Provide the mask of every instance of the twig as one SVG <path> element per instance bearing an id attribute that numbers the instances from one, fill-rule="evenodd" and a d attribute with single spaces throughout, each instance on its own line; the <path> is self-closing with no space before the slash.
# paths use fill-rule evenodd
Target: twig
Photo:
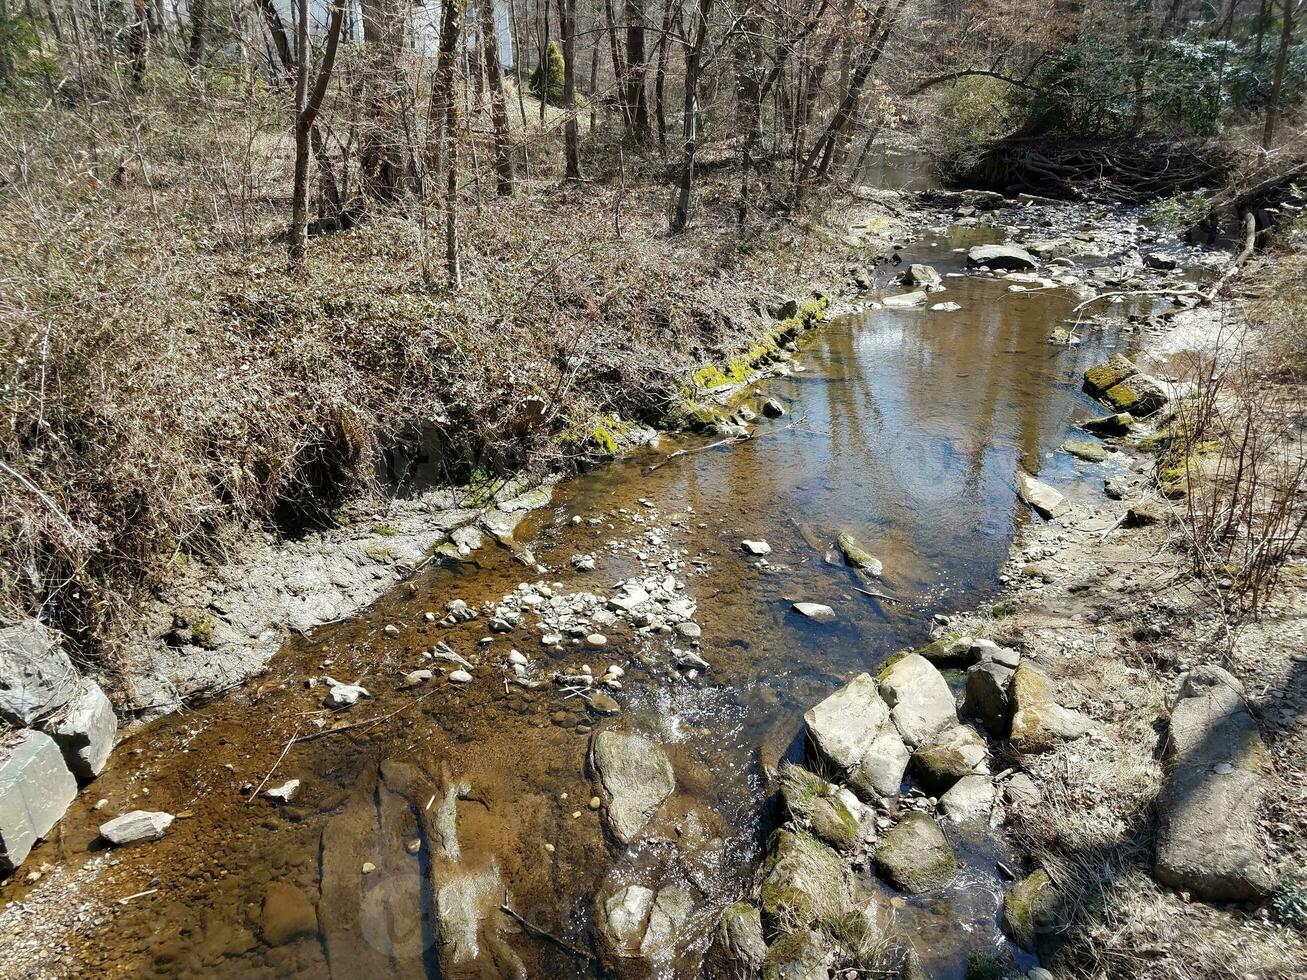
<path id="1" fill-rule="evenodd" d="M 507 915 L 533 935 L 549 940 L 561 948 L 588 961 L 593 960 L 593 956 L 588 952 L 572 945 L 560 937 L 532 923 L 513 909 L 508 903 L 508 896 L 505 892 L 505 901 L 500 905 L 500 910 Z"/>
<path id="2" fill-rule="evenodd" d="M 294 744 L 299 733 L 299 727 L 297 726 L 295 733 L 286 743 L 281 753 L 261 782 L 256 787 L 246 801 L 247 805 L 252 803 L 264 786 L 269 780 L 280 764 L 284 759 L 290 748 Z"/>
<path id="3" fill-rule="evenodd" d="M 897 604 L 906 606 L 907 605 L 904 601 L 892 596 L 882 593 L 857 587 L 853 587 L 854 591 L 867 596 Z"/>
<path id="4" fill-rule="evenodd" d="M 156 893 L 160 890 L 157 887 L 120 898 L 117 900 L 120 905 L 125 905 L 135 899 L 148 896 Z"/>

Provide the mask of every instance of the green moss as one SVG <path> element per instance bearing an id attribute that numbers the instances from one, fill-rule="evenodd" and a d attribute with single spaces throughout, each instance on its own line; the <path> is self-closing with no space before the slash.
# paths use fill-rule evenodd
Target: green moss
<path id="1" fill-rule="evenodd" d="M 384 562 L 390 562 L 395 560 L 395 555 L 393 549 L 388 546 L 382 545 L 374 545 L 366 548 L 364 553 L 375 561 Z"/>
<path id="2" fill-rule="evenodd" d="M 378 523 L 372 527 L 372 533 L 379 536 L 388 537 L 393 537 L 398 536 L 399 532 L 394 526 L 384 523 Z"/>
<path id="3" fill-rule="evenodd" d="M 211 649 L 215 644 L 215 634 L 216 624 L 212 616 L 207 613 L 203 613 L 192 621 L 189 625 L 194 643 L 206 649 Z"/>
<path id="4" fill-rule="evenodd" d="M 1002 907 L 1002 927 L 1015 943 L 1028 951 L 1033 951 L 1039 934 L 1048 931 L 1054 921 L 1057 905 L 1057 897 L 1050 878 L 1041 868 L 1016 884 L 1005 894 Z"/>
<path id="5" fill-rule="evenodd" d="M 1103 395 L 1137 373 L 1135 366 L 1121 354 L 1115 354 L 1107 361 L 1088 369 L 1084 373 L 1084 386 L 1090 393 Z"/>
<path id="6" fill-rule="evenodd" d="M 835 852 L 811 834 L 780 829 L 774 834 L 760 895 L 763 912 L 774 921 L 800 921 L 810 924 L 826 915 L 842 911 L 847 900 L 844 863 Z"/>

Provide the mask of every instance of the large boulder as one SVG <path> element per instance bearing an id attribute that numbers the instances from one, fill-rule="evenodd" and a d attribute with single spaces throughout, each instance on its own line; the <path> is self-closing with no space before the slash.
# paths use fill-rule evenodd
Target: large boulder
<path id="1" fill-rule="evenodd" d="M 780 829 L 773 834 L 767 859 L 763 869 L 763 881 L 760 891 L 763 912 L 772 924 L 801 922 L 808 925 L 846 912 L 851 903 L 846 864 L 832 849 L 810 834 Z"/>
<path id="2" fill-rule="evenodd" d="M 1145 418 L 1164 408 L 1170 400 L 1171 393 L 1167 386 L 1157 379 L 1149 375 L 1136 374 L 1107 391 L 1105 397 L 1118 412 L 1128 413 L 1135 418 Z"/>
<path id="3" fill-rule="evenodd" d="M 964 777 L 975 774 L 989 775 L 988 748 L 983 738 L 968 725 L 953 725 L 934 737 L 928 744 L 918 748 L 912 757 L 913 772 L 918 781 L 932 794 L 942 793 Z"/>
<path id="4" fill-rule="evenodd" d="M 899 822 L 877 845 L 874 857 L 877 870 L 881 877 L 898 890 L 915 894 L 946 886 L 956 876 L 957 862 L 952 847 L 934 819 L 925 813 L 913 812 L 904 816 Z"/>
<path id="5" fill-rule="evenodd" d="M 710 980 L 751 980 L 761 973 L 767 952 L 759 909 L 746 902 L 736 902 L 723 911 L 704 965 L 705 975 Z"/>
<path id="6" fill-rule="evenodd" d="M 1240 901 L 1255 899 L 1269 892 L 1275 884 L 1258 831 L 1258 814 L 1273 764 L 1255 722 L 1246 705 L 1240 681 L 1218 666 L 1202 666 L 1185 674 L 1171 716 L 1167 755 L 1170 772 L 1161 807 L 1154 874 L 1160 882 L 1202 899 Z"/>
<path id="7" fill-rule="evenodd" d="M 72 696 L 42 727 L 54 738 L 63 752 L 68 766 L 79 779 L 89 780 L 100 774 L 106 763 L 113 746 L 117 730 L 117 720 L 111 703 L 98 684 L 88 678 L 82 678 L 78 683 Z"/>
<path id="8" fill-rule="evenodd" d="M 864 797 L 873 794 L 890 797 L 898 795 L 910 755 L 873 678 L 864 672 L 808 711 L 804 716 L 813 752 L 818 760 L 837 772 Z"/>
<path id="9" fill-rule="evenodd" d="M 867 809 L 848 789 L 834 786 L 818 775 L 790 762 L 784 762 L 779 771 L 782 798 L 791 817 L 799 826 L 807 826 L 821 840 L 842 851 L 853 850 L 863 837 L 863 822 L 867 815 Z"/>
<path id="10" fill-rule="evenodd" d="M 1034 257 L 1025 249 L 1012 245 L 993 244 L 974 246 L 968 251 L 967 264 L 971 268 L 986 267 L 992 270 L 1025 271 L 1036 271 L 1038 264 Z"/>
<path id="11" fill-rule="evenodd" d="M 26 730 L 0 735 L 0 870 L 14 870 L 23 862 L 36 842 L 47 835 L 62 816 L 77 794 L 77 784 L 56 743 L 42 732 Z"/>
<path id="12" fill-rule="evenodd" d="M 621 843 L 629 843 L 643 830 L 657 808 L 675 788 L 675 777 L 670 761 L 662 748 L 642 736 L 605 730 L 596 737 L 594 748 L 594 764 L 607 795 L 606 817 L 611 832 Z"/>
<path id="13" fill-rule="evenodd" d="M 991 777 L 987 775 L 974 774 L 962 777 L 946 792 L 940 798 L 938 804 L 939 812 L 955 823 L 961 823 L 989 816 L 997 794 Z"/>
<path id="14" fill-rule="evenodd" d="M 942 287 L 942 278 L 934 267 L 914 262 L 900 277 L 900 281 L 906 286 L 921 286 L 929 289 Z"/>
<path id="15" fill-rule="evenodd" d="M 1012 703 L 1010 689 L 1015 670 L 999 663 L 988 661 L 976 664 L 967 670 L 963 710 L 964 714 L 981 722 L 992 737 L 1003 738 L 1009 734 L 1012 711 Z"/>
<path id="16" fill-rule="evenodd" d="M 1059 902 L 1057 893 L 1048 874 L 1040 868 L 1014 886 L 1004 896 L 1001 913 L 1001 925 L 1005 933 L 1020 947 L 1034 953 L 1041 945 L 1041 938 L 1048 936 L 1056 927 Z"/>
<path id="17" fill-rule="evenodd" d="M 62 646 L 58 633 L 33 620 L 0 629 L 0 718 L 17 727 L 30 727 L 63 706 L 76 691 L 80 676 Z"/>
<path id="18" fill-rule="evenodd" d="M 1014 708 L 1009 737 L 1014 747 L 1023 752 L 1037 752 L 1048 751 L 1063 742 L 1081 737 L 1093 728 L 1093 723 L 1080 712 L 1063 707 L 1056 701 L 1051 678 L 1024 660 L 1016 670 L 1011 682 L 1011 695 Z"/>
<path id="19" fill-rule="evenodd" d="M 1133 363 L 1123 355 L 1118 353 L 1113 355 L 1105 361 L 1086 369 L 1084 373 L 1084 389 L 1091 394 L 1100 397 L 1119 384 L 1138 373 L 1137 369 Z"/>
<path id="20" fill-rule="evenodd" d="M 1017 474 L 1017 490 L 1019 498 L 1046 519 L 1052 519 L 1058 516 L 1066 507 L 1065 499 L 1061 493 L 1027 473 L 1019 470 Z"/>
<path id="21" fill-rule="evenodd" d="M 880 694 L 890 710 L 891 717 L 907 745 L 914 747 L 923 744 L 942 729 L 957 722 L 955 699 L 943 675 L 928 660 L 916 653 L 911 653 L 895 661 L 882 675 L 879 686 Z"/>

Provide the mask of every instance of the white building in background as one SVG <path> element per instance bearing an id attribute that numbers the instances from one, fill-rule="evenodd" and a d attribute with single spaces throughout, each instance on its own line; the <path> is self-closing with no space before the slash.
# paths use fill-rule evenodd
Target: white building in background
<path id="1" fill-rule="evenodd" d="M 438 0 L 417 0 L 402 4 L 409 18 L 409 35 L 416 50 L 433 58 L 437 52 L 441 14 L 444 5 Z M 506 0 L 485 0 L 494 3 L 501 67 L 506 71 L 514 65 L 514 51 L 509 8 Z M 363 35 L 361 0 L 346 0 L 344 38 L 347 42 L 362 43 Z M 331 0 L 309 0 L 310 30 L 316 38 L 325 34 L 332 6 Z M 464 27 L 465 48 L 472 49 L 479 43 L 479 17 L 475 0 L 470 0 Z M 281 18 L 292 46 L 295 42 L 294 16 L 295 0 L 271 0 Z M 175 8 L 178 19 L 185 21 L 187 17 L 187 4 L 182 0 Z M 262 34 L 267 34 L 260 16 L 254 26 Z"/>

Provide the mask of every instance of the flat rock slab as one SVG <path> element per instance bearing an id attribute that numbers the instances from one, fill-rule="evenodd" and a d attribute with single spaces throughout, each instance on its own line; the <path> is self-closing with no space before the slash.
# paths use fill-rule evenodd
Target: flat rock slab
<path id="1" fill-rule="evenodd" d="M 1273 763 L 1246 704 L 1241 683 L 1222 668 L 1204 665 L 1185 674 L 1171 717 L 1167 756 L 1171 772 L 1160 810 L 1155 875 L 1160 882 L 1206 900 L 1241 901 L 1256 899 L 1273 889 L 1274 882 L 1259 835 L 1257 817 Z"/>
<path id="2" fill-rule="evenodd" d="M 77 784 L 54 740 L 41 732 L 28 730 L 0 736 L 0 870 L 14 870 L 24 861 L 37 841 L 46 836 L 62 816 L 77 794 Z"/>
<path id="3" fill-rule="evenodd" d="M 1100 397 L 1117 385 L 1138 373 L 1137 369 L 1133 363 L 1122 354 L 1114 354 L 1105 361 L 1089 368 L 1084 373 L 1084 387 L 1087 392 Z"/>
<path id="4" fill-rule="evenodd" d="M 606 815 L 610 831 L 621 843 L 630 843 L 645 827 L 658 807 L 675 788 L 675 777 L 670 761 L 662 748 L 643 736 L 605 731 L 596 736 L 594 747 L 594 764 L 608 796 Z"/>
<path id="5" fill-rule="evenodd" d="M 1137 374 L 1108 390 L 1104 396 L 1118 412 L 1128 413 L 1137 418 L 1145 418 L 1157 412 L 1170 401 L 1171 393 L 1167 386 L 1157 379 L 1149 375 Z"/>
<path id="6" fill-rule="evenodd" d="M 117 719 L 111 703 L 98 684 L 88 678 L 81 678 L 74 693 L 60 710 L 44 727 L 59 745 L 71 770 L 80 780 L 90 780 L 102 772 L 113 747 L 117 729 Z"/>
<path id="7" fill-rule="evenodd" d="M 58 633 L 32 619 L 0 630 L 0 718 L 17 727 L 31 727 L 41 718 L 62 707 L 76 691 L 79 675 L 61 644 Z"/>
<path id="8" fill-rule="evenodd" d="M 883 299 L 882 303 L 885 307 L 903 309 L 924 306 L 928 299 L 928 294 L 923 291 L 914 291 L 905 293 L 888 296 Z"/>
<path id="9" fill-rule="evenodd" d="M 1065 499 L 1061 493 L 1027 473 L 1018 470 L 1017 477 L 1017 492 L 1020 499 L 1046 519 L 1052 519 L 1058 516 L 1066 507 Z"/>
<path id="10" fill-rule="evenodd" d="M 961 823 L 988 817 L 996 797 L 996 792 L 991 778 L 987 775 L 976 774 L 964 776 L 939 798 L 938 807 L 940 812 L 953 823 Z"/>
<path id="11" fill-rule="evenodd" d="M 994 270 L 1033 271 L 1039 266 L 1034 257 L 1025 249 L 1012 245 L 993 244 L 974 246 L 968 251 L 967 266 L 975 268 L 984 266 Z"/>
<path id="12" fill-rule="evenodd" d="M 813 751 L 819 760 L 837 770 L 861 792 L 894 797 L 899 791 L 911 755 L 890 716 L 890 709 L 881 696 L 876 681 L 864 672 L 804 714 Z"/>
<path id="13" fill-rule="evenodd" d="M 916 653 L 911 653 L 896 661 L 882 676 L 879 686 L 880 695 L 890 710 L 891 717 L 906 744 L 913 747 L 924 744 L 944 728 L 957 723 L 954 696 L 943 676 L 929 660 Z"/>

